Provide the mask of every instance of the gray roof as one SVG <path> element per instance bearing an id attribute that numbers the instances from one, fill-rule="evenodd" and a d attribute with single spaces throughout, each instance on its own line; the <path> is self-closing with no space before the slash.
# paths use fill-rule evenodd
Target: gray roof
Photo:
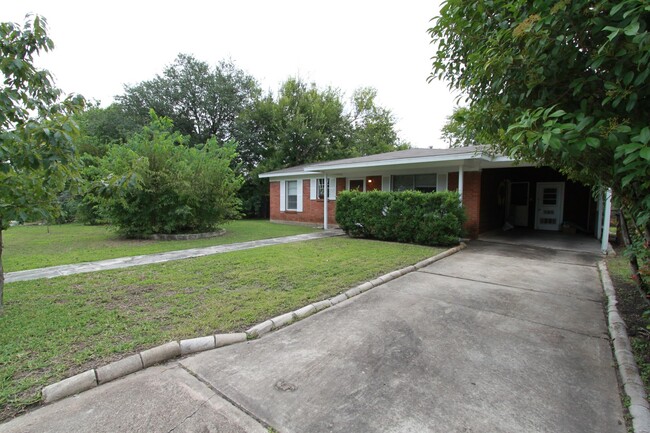
<path id="1" fill-rule="evenodd" d="M 343 164 L 350 164 L 385 161 L 387 160 L 402 159 L 417 158 L 435 156 L 456 155 L 461 154 L 474 154 L 481 151 L 481 147 L 477 146 L 466 146 L 468 147 L 439 149 L 416 148 L 370 155 L 361 157 L 351 158 L 305 165 L 311 168 L 325 168 L 329 166 Z"/>
<path id="2" fill-rule="evenodd" d="M 304 173 L 305 171 L 304 169 L 307 167 L 313 166 L 313 164 L 304 164 L 302 165 L 294 166 L 283 169 L 263 173 L 263 175 L 274 174 L 272 175 L 279 174 L 290 174 L 298 172 L 300 173 Z"/>
<path id="3" fill-rule="evenodd" d="M 316 171 L 320 168 L 326 169 L 329 166 L 336 166 L 340 164 L 348 164 L 367 163 L 385 161 L 397 159 L 404 159 L 451 155 L 467 154 L 472 155 L 481 152 L 482 146 L 468 146 L 466 147 L 440 149 L 418 148 L 376 154 L 360 157 L 343 159 L 324 162 L 318 162 L 296 166 L 265 173 L 262 175 L 271 175 L 300 173 Z"/>

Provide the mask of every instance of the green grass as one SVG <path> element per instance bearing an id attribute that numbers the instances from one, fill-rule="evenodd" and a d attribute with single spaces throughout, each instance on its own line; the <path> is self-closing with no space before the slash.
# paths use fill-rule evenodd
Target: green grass
<path id="1" fill-rule="evenodd" d="M 241 331 L 268 318 L 332 296 L 355 285 L 438 253 L 437 248 L 337 237 L 261 248 L 132 268 L 7 284 L 5 288 L 5 311 L 0 320 L 0 420 L 14 415 L 39 399 L 39 390 L 45 385 L 149 347 L 172 340 L 209 335 L 213 333 Z"/>
<path id="2" fill-rule="evenodd" d="M 318 230 L 307 227 L 272 223 L 260 220 L 241 220 L 228 223 L 223 226 L 227 231 L 224 236 L 207 239 L 183 241 L 122 240 L 106 226 L 86 226 L 78 224 L 55 225 L 50 227 L 42 226 L 21 226 L 11 227 L 3 233 L 4 246 L 3 261 L 5 272 L 10 272 L 43 267 L 130 256 L 225 244 L 314 232 Z"/>

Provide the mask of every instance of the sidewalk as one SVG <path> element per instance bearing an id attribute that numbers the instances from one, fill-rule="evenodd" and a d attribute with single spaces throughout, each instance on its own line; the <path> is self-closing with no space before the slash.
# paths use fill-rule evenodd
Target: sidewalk
<path id="1" fill-rule="evenodd" d="M 5 283 L 55 277 L 123 268 L 160 263 L 171 261 L 205 256 L 262 247 L 339 236 L 344 233 L 339 230 L 328 230 L 319 232 L 245 242 L 214 246 L 210 247 L 181 250 L 145 255 L 117 258 L 98 261 L 56 266 L 5 273 Z"/>

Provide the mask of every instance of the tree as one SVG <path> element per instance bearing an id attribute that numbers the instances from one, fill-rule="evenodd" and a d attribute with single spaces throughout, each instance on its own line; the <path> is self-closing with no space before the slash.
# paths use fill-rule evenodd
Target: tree
<path id="1" fill-rule="evenodd" d="M 453 113 L 447 117 L 446 122 L 442 129 L 441 138 L 448 143 L 450 147 L 462 147 L 476 145 L 483 145 L 490 144 L 490 138 L 482 135 L 473 125 L 475 121 L 473 117 L 474 113 L 466 107 L 455 107 Z"/>
<path id="2" fill-rule="evenodd" d="M 55 87 L 51 73 L 33 66 L 34 56 L 43 51 L 51 51 L 55 45 L 47 35 L 46 20 L 38 16 L 27 16 L 22 27 L 15 23 L 0 23 L 0 69 L 3 75 L 3 83 L 0 89 L 0 309 L 2 305 L 4 280 L 2 265 L 2 233 L 12 220 L 23 221 L 36 216 L 47 217 L 55 211 L 57 194 L 64 188 L 66 180 L 74 174 L 77 160 L 73 139 L 77 127 L 69 117 L 83 107 L 83 97 L 71 95 L 61 99 L 61 91 Z"/>
<path id="3" fill-rule="evenodd" d="M 86 109 L 74 116 L 74 120 L 78 125 L 80 130 L 79 135 L 76 139 L 79 153 L 87 153 L 94 156 L 102 156 L 106 151 L 109 144 L 126 142 L 131 136 L 140 131 L 144 125 L 137 122 L 139 119 L 134 118 L 124 111 L 120 105 L 114 103 L 105 108 L 100 107 L 98 103 L 88 105 Z"/>
<path id="4" fill-rule="evenodd" d="M 354 92 L 349 105 L 340 91 L 330 88 L 321 89 L 315 83 L 309 84 L 297 78 L 290 78 L 282 84 L 276 97 L 271 94 L 258 100 L 253 106 L 242 112 L 238 118 L 235 136 L 239 145 L 238 150 L 246 182 L 241 191 L 245 212 L 249 215 L 259 215 L 259 210 L 264 209 L 268 194 L 268 181 L 257 178 L 259 173 L 307 163 L 360 156 L 408 148 L 408 144 L 401 141 L 395 129 L 395 119 L 390 111 L 376 104 L 377 90 L 370 88 L 361 88 Z"/>
<path id="5" fill-rule="evenodd" d="M 468 109 L 472 119 L 470 126 L 474 133 L 490 139 L 496 151 L 558 169 L 572 178 L 596 187 L 611 187 L 620 204 L 639 230 L 640 250 L 647 267 L 650 238 L 650 88 L 648 81 L 650 70 L 650 34 L 648 30 L 649 5 L 643 0 L 579 0 L 570 2 L 566 0 L 497 0 L 489 2 L 476 2 L 465 0 L 447 0 L 429 32 L 437 45 L 431 78 L 446 79 L 451 86 L 467 95 Z"/>
<path id="6" fill-rule="evenodd" d="M 395 128 L 396 119 L 390 110 L 376 104 L 377 90 L 370 87 L 356 89 L 352 96 L 352 110 L 350 114 L 350 119 L 353 131 L 352 136 L 353 156 L 362 156 L 379 153 L 408 149 L 411 146 L 400 139 Z"/>
<path id="7" fill-rule="evenodd" d="M 103 176 L 94 193 L 100 200 L 103 212 L 120 233 L 128 237 L 140 237 L 155 233 L 192 233 L 213 230 L 219 223 L 239 217 L 239 201 L 236 196 L 242 181 L 230 166 L 236 155 L 234 142 L 218 143 L 214 137 L 205 143 L 190 147 L 186 146 L 189 138 L 174 130 L 171 119 L 157 116 L 152 110 L 152 122 L 125 143 L 112 145 L 98 167 Z"/>
<path id="8" fill-rule="evenodd" d="M 190 136 L 190 144 L 203 143 L 213 136 L 221 143 L 233 138 L 234 123 L 238 115 L 256 101 L 260 93 L 259 86 L 254 78 L 235 66 L 232 62 L 222 61 L 212 68 L 206 63 L 186 54 L 179 54 L 173 64 L 167 66 L 161 75 L 133 86 L 125 86 L 125 94 L 116 97 L 117 102 L 125 112 L 141 126 L 149 123 L 149 110 L 153 109 L 158 115 L 170 118 L 177 129 L 184 135 Z"/>

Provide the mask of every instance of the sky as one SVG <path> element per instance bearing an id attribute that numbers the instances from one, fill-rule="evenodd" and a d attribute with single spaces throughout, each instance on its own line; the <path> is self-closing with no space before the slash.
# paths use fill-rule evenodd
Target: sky
<path id="1" fill-rule="evenodd" d="M 230 59 L 240 68 L 257 79 L 264 90 L 276 92 L 287 77 L 299 77 L 320 87 L 332 86 L 350 97 L 354 89 L 369 86 L 377 89 L 379 104 L 391 110 L 396 118 L 400 137 L 415 147 L 448 148 L 440 137 L 440 131 L 457 100 L 445 83 L 437 80 L 428 83 L 434 49 L 427 31 L 439 9 L 439 0 L 366 1 L 362 0 L 295 1 L 291 0 L 136 1 L 114 0 L 110 2 L 33 0 L 20 0 L 3 3 L 0 13 L 0 20 L 23 23 L 25 13 L 36 13 L 46 18 L 55 49 L 39 57 L 37 65 L 46 68 L 54 75 L 57 85 L 67 93 L 74 92 L 99 101 L 103 107 L 109 105 L 115 95 L 122 94 L 124 84 L 134 84 L 154 78 L 182 52 L 213 65 L 223 59 Z"/>

